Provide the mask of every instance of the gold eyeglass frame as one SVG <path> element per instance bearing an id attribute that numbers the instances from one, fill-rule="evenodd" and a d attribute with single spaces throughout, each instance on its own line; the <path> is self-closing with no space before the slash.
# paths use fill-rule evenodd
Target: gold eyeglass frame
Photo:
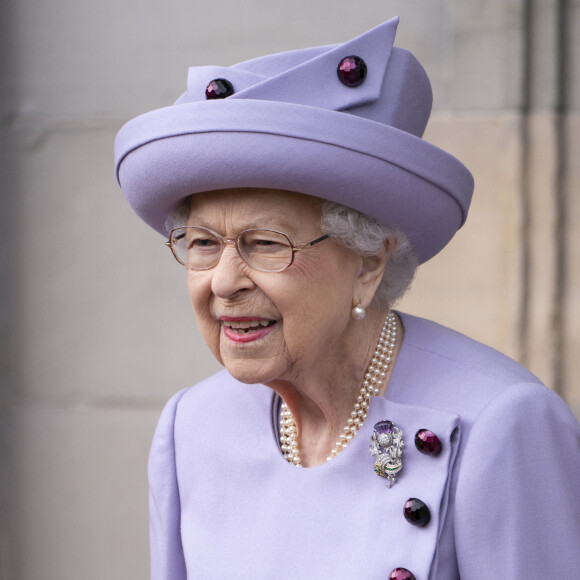
<path id="1" fill-rule="evenodd" d="M 194 226 L 182 226 L 172 229 L 170 233 L 169 238 L 164 244 L 170 249 L 174 257 L 178 263 L 190 270 L 203 271 L 211 269 L 218 265 L 224 250 L 226 244 L 231 244 L 235 246 L 239 256 L 242 260 L 252 268 L 258 271 L 272 273 L 277 273 L 287 270 L 293 263 L 295 253 L 309 248 L 331 237 L 330 234 L 326 234 L 313 240 L 302 246 L 295 246 L 289 235 L 284 232 L 271 229 L 257 228 L 251 228 L 243 231 L 235 238 L 227 238 L 206 227 L 192 225 Z M 240 248 L 239 241 L 245 233 L 259 231 L 278 234 L 284 236 L 288 241 L 292 251 L 291 259 L 289 264 L 282 268 L 277 270 L 268 270 L 256 267 L 244 255 Z M 196 268 L 186 265 L 178 256 L 174 246 L 175 234 L 178 230 L 195 229 L 205 230 L 221 242 L 221 249 L 216 263 L 210 266 L 202 268 Z"/>

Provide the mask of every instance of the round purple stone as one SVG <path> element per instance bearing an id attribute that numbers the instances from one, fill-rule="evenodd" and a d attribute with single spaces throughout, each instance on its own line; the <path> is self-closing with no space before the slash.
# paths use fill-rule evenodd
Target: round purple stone
<path id="1" fill-rule="evenodd" d="M 426 504 L 421 500 L 414 498 L 410 498 L 405 502 L 404 509 L 404 515 L 407 521 L 411 524 L 420 527 L 426 526 L 430 520 L 430 512 Z"/>
<path id="2" fill-rule="evenodd" d="M 360 86 L 365 80 L 367 73 L 367 66 L 363 59 L 353 55 L 343 58 L 340 62 L 337 69 L 337 74 L 341 83 L 348 87 L 353 88 Z"/>
<path id="3" fill-rule="evenodd" d="M 442 446 L 440 439 L 431 431 L 426 429 L 420 429 L 415 436 L 415 444 L 417 449 L 422 453 L 429 455 L 436 455 L 440 453 Z"/>
<path id="4" fill-rule="evenodd" d="M 396 568 L 391 572 L 389 576 L 389 580 L 416 580 L 415 576 L 408 570 L 404 568 Z"/>
<path id="5" fill-rule="evenodd" d="M 207 85 L 205 93 L 207 100 L 219 99 L 223 99 L 228 97 L 234 94 L 234 89 L 232 84 L 226 79 L 219 78 L 213 80 Z"/>

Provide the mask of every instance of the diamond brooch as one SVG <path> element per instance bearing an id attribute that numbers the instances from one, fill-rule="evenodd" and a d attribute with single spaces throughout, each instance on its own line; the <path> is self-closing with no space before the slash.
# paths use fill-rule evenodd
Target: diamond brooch
<path id="1" fill-rule="evenodd" d="M 374 468 L 375 473 L 381 477 L 387 479 L 386 483 L 389 488 L 396 482 L 396 478 L 402 467 L 402 455 L 404 444 L 402 430 L 389 420 L 384 420 L 375 424 L 369 449 L 370 453 L 375 457 Z"/>

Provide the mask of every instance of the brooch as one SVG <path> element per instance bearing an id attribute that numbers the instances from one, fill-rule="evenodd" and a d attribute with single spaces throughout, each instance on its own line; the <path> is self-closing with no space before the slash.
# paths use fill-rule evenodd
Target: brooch
<path id="1" fill-rule="evenodd" d="M 384 420 L 375 424 L 369 449 L 371 455 L 375 456 L 374 470 L 377 475 L 386 479 L 387 487 L 392 487 L 396 480 L 396 477 L 402 468 L 402 455 L 404 444 L 402 430 L 389 420 Z"/>

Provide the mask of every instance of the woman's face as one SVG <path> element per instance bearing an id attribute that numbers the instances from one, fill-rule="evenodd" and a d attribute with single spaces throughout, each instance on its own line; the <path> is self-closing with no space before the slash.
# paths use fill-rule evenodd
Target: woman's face
<path id="1" fill-rule="evenodd" d="M 361 266 L 361 257 L 337 244 L 331 238 L 295 254 L 293 264 L 280 274 L 254 270 L 241 259 L 234 245 L 226 244 L 219 262 L 214 268 L 202 271 L 187 270 L 188 290 L 202 336 L 216 357 L 235 378 L 247 383 L 265 383 L 277 379 L 298 379 L 318 367 L 336 364 L 336 356 L 347 345 L 351 323 L 350 313 L 357 290 L 357 275 Z M 256 228 L 277 230 L 288 234 L 296 246 L 301 246 L 322 235 L 320 228 L 320 199 L 284 191 L 256 189 L 239 189 L 199 194 L 193 197 L 189 224 L 207 227 L 225 237 L 233 238 L 246 229 Z"/>

